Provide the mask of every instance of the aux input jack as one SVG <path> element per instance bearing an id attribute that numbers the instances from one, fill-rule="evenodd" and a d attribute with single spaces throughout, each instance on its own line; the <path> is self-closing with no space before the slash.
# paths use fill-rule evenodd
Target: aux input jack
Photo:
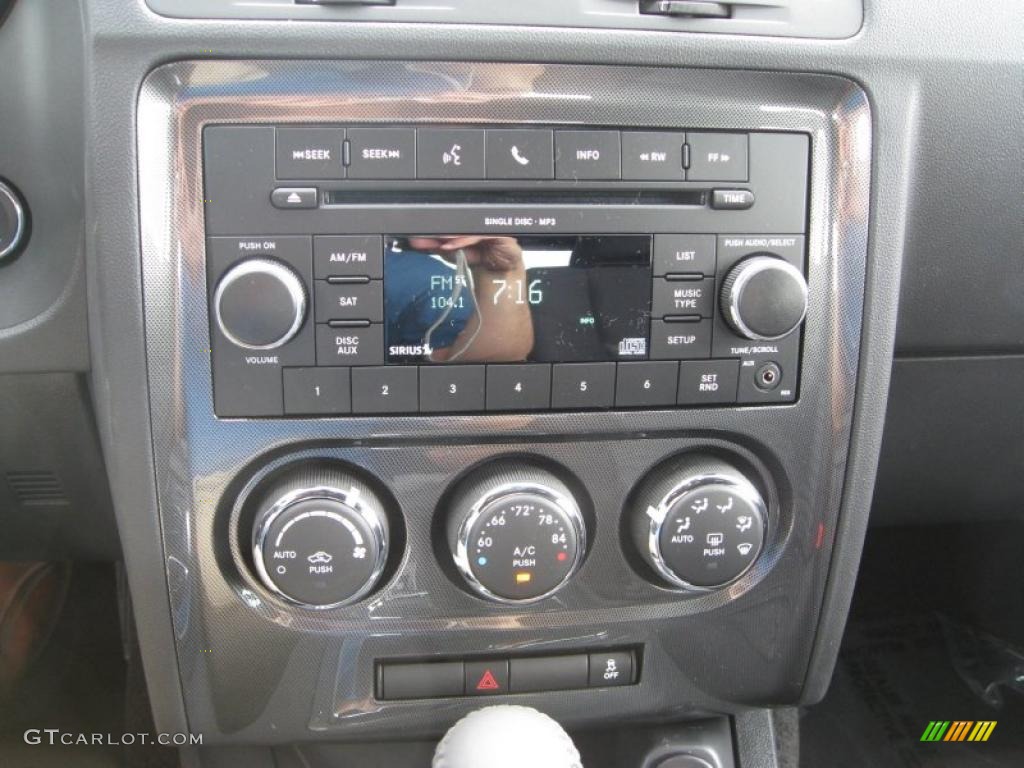
<path id="1" fill-rule="evenodd" d="M 779 384 L 782 377 L 782 373 L 780 368 L 775 362 L 768 362 L 761 366 L 755 373 L 755 385 L 760 389 L 766 391 L 774 390 Z"/>

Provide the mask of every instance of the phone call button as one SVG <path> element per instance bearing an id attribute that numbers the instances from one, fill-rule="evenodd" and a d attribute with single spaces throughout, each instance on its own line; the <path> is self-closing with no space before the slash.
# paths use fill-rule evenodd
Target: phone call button
<path id="1" fill-rule="evenodd" d="M 553 134 L 552 130 L 534 129 L 493 129 L 486 131 L 486 174 L 488 179 L 552 179 L 554 174 L 553 151 Z"/>

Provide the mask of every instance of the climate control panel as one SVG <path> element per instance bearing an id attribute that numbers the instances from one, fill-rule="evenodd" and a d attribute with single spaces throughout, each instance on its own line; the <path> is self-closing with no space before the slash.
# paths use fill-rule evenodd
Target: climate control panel
<path id="1" fill-rule="evenodd" d="M 502 457 L 476 467 L 455 482 L 441 500 L 435 516 L 444 542 L 436 551 L 441 569 L 451 572 L 457 585 L 478 599 L 508 605 L 526 605 L 549 599 L 577 579 L 593 536 L 605 528 L 616 528 L 615 521 L 594 519 L 584 490 L 565 470 L 521 457 Z M 262 585 L 285 603 L 312 611 L 339 608 L 364 600 L 381 588 L 387 564 L 403 554 L 392 550 L 398 513 L 362 473 L 334 463 L 297 463 L 264 482 L 249 502 L 252 523 L 248 533 L 253 568 Z M 644 562 L 643 577 L 653 584 L 686 593 L 700 594 L 733 584 L 751 569 L 763 550 L 769 529 L 769 509 L 760 484 L 727 460 L 696 451 L 671 458 L 651 470 L 634 488 L 620 515 L 628 535 L 623 542 L 623 559 Z"/>

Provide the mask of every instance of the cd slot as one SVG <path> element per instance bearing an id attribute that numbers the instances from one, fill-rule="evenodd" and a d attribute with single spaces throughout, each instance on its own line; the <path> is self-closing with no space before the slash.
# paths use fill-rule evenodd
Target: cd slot
<path id="1" fill-rule="evenodd" d="M 415 205 L 471 205 L 475 206 L 533 204 L 558 205 L 607 205 L 678 206 L 702 207 L 707 205 L 708 190 L 696 189 L 604 190 L 474 190 L 470 191 L 440 190 L 377 191 L 369 190 L 328 190 L 323 191 L 324 206 Z"/>

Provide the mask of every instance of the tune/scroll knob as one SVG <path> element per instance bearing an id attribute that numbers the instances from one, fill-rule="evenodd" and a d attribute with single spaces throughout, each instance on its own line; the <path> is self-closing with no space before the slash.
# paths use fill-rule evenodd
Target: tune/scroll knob
<path id="1" fill-rule="evenodd" d="M 457 569 L 470 587 L 481 596 L 498 602 L 525 603 L 540 600 L 553 594 L 569 580 L 581 563 L 586 546 L 586 528 L 577 500 L 564 482 L 547 470 L 521 463 L 503 463 L 489 466 L 469 476 L 453 495 L 448 523 L 448 541 Z"/>
<path id="2" fill-rule="evenodd" d="M 797 329 L 804 319 L 807 309 L 808 286 L 801 271 L 781 258 L 771 254 L 761 253 L 748 257 L 733 267 L 723 282 L 720 303 L 724 318 L 734 331 L 750 340 L 774 340 L 782 338 Z"/>
<path id="3" fill-rule="evenodd" d="M 642 482 L 635 493 L 632 526 L 633 539 L 638 551 L 656 573 L 672 586 L 700 591 L 722 587 L 739 578 L 752 566 L 762 549 L 767 525 L 767 510 L 762 495 L 744 475 L 727 463 L 713 457 L 692 456 L 678 458 L 661 466 Z"/>
<path id="4" fill-rule="evenodd" d="M 290 478 L 274 485 L 262 496 L 252 537 L 253 558 L 261 580 L 269 589 L 293 603 L 312 609 L 328 609 L 351 603 L 369 594 L 378 582 L 388 558 L 389 528 L 383 504 L 366 483 L 334 467 L 301 470 Z"/>
<path id="5" fill-rule="evenodd" d="M 222 332 L 232 343 L 248 349 L 267 350 L 282 346 L 297 334 L 305 320 L 307 302 L 306 293 L 302 280 L 291 268 L 278 261 L 262 258 L 252 258 L 235 265 L 224 274 L 217 286 L 214 296 L 214 310 L 217 323 Z"/>

